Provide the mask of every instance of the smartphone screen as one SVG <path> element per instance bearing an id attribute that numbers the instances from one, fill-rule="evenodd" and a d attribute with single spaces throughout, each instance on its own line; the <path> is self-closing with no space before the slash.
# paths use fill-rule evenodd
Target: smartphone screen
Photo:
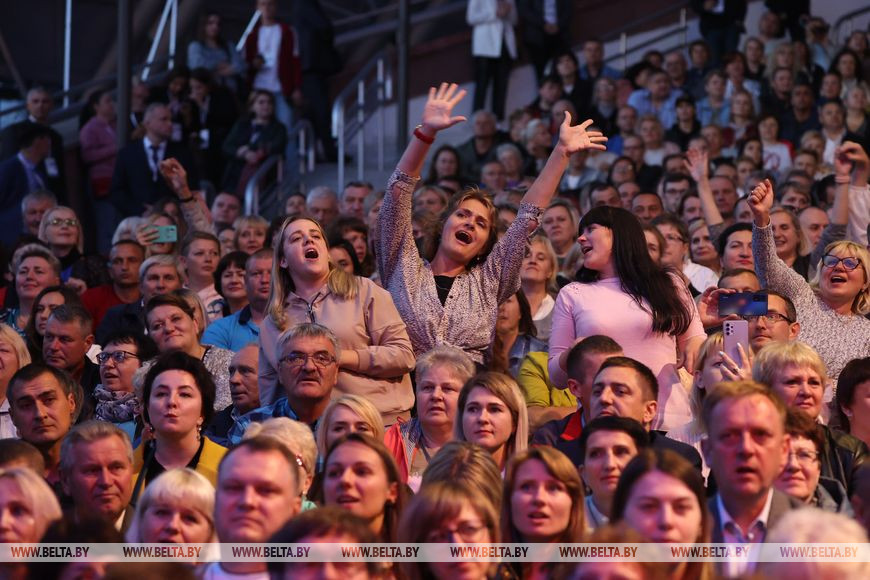
<path id="1" fill-rule="evenodd" d="M 153 243 L 173 243 L 177 241 L 177 229 L 175 225 L 170 225 L 166 226 L 154 226 L 159 234 Z"/>
<path id="2" fill-rule="evenodd" d="M 737 292 L 739 293 L 727 294 L 720 296 L 718 310 L 721 317 L 734 314 L 739 315 L 763 315 L 767 313 L 768 307 L 768 298 L 767 294 L 747 292 Z"/>

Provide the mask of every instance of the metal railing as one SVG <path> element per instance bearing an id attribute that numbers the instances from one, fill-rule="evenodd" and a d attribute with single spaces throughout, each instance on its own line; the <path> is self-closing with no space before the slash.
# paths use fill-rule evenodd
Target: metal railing
<path id="1" fill-rule="evenodd" d="M 342 190 L 345 182 L 345 162 L 346 142 L 356 137 L 356 151 L 357 178 L 363 181 L 365 165 L 365 146 L 366 128 L 370 119 L 376 115 L 377 160 L 379 171 L 383 171 L 385 151 L 385 106 L 393 100 L 393 90 L 392 49 L 388 47 L 379 51 L 355 76 L 335 98 L 332 109 L 332 136 L 337 140 L 338 158 L 338 166 L 337 189 Z"/>
<path id="2" fill-rule="evenodd" d="M 853 23 L 856 18 L 870 12 L 870 6 L 863 7 L 847 13 L 843 15 L 834 23 L 831 37 L 836 45 L 840 45 L 845 44 L 846 39 L 853 31 Z M 845 31 L 842 30 L 845 26 Z"/>
<path id="3" fill-rule="evenodd" d="M 673 39 L 676 34 L 679 39 L 679 43 L 664 50 L 668 50 L 680 46 L 685 49 L 688 45 L 688 1 L 684 1 L 672 4 L 666 8 L 646 15 L 633 21 L 603 37 L 602 41 L 619 40 L 619 52 L 605 58 L 605 62 L 610 63 L 621 61 L 623 70 L 627 68 L 629 54 L 654 46 L 660 50 L 662 41 Z M 630 32 L 638 28 L 670 16 L 674 13 L 678 13 L 678 22 L 666 30 L 640 43 L 629 47 Z"/>
<path id="4" fill-rule="evenodd" d="M 278 153 L 267 158 L 249 180 L 245 188 L 244 202 L 246 215 L 261 215 L 261 204 L 260 193 L 276 182 L 280 182 L 283 176 L 283 156 Z M 274 171 L 277 175 L 277 180 L 268 180 Z"/>

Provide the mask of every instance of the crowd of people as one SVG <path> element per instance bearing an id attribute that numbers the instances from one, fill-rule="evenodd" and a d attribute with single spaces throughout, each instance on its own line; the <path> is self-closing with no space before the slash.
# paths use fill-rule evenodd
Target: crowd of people
<path id="1" fill-rule="evenodd" d="M 528 543 L 623 542 L 867 542 L 870 512 L 870 326 L 868 34 L 856 31 L 841 48 L 827 40 L 824 20 L 809 17 L 805 33 L 782 12 L 769 12 L 737 51 L 730 3 L 698 3 L 706 38 L 664 55 L 653 50 L 626 72 L 605 66 L 601 42 L 586 40 L 582 58 L 557 46 L 570 2 L 470 1 L 475 50 L 497 37 L 502 45 L 479 61 L 471 140 L 457 147 L 441 144 L 440 133 L 467 119 L 454 113 L 466 91 L 447 83 L 431 88 L 419 123 L 384 190 L 353 180 L 339 193 L 325 186 L 287 195 L 277 219 L 243 214 L 239 192 L 265 157 L 288 151 L 288 128 L 314 82 L 293 36 L 311 39 L 319 28 L 277 21 L 275 0 L 257 0 L 262 17 L 240 54 L 221 38 L 219 15 L 209 14 L 189 52 L 191 71 L 173 70 L 166 86 L 134 88 L 134 141 L 117 150 L 112 93 L 98 90 L 90 99 L 79 142 L 90 204 L 84 215 L 65 204 L 62 142 L 45 123 L 52 102 L 41 88 L 28 94 L 29 119 L 7 130 L 17 147 L 0 169 L 0 234 L 10 262 L 0 306 L 0 542 L 375 542 Z M 370 563 L 214 562 L 198 568 L 198 577 L 258 580 L 276 574 L 341 573 L 362 577 L 469 578 L 621 577 L 702 579 L 743 575 L 821 577 L 865 578 L 870 572 L 863 563 L 752 563 L 742 560 L 723 563 Z M 503 103 L 485 109 L 486 85 L 517 56 L 517 14 L 534 33 L 524 36 L 540 87 L 536 101 L 504 118 Z M 50 577 L 40 565 L 0 563 L 4 578 Z M 725 311 L 736 293 L 749 293 L 763 310 Z M 247 90 L 250 113 L 237 120 L 234 103 Z M 507 81 L 494 79 L 495 101 L 504 97 Z"/>

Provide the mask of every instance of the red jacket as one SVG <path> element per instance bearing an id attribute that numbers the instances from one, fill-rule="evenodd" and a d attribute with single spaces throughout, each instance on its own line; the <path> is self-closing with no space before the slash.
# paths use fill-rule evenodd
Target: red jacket
<path id="1" fill-rule="evenodd" d="M 301 64 L 298 54 L 298 47 L 295 33 L 292 27 L 287 24 L 279 22 L 281 30 L 281 44 L 279 49 L 278 66 L 278 77 L 281 84 L 283 94 L 288 100 L 296 89 L 301 89 Z M 258 47 L 258 36 L 263 22 L 259 21 L 246 39 L 244 50 L 245 58 L 249 66 L 248 71 L 249 82 L 252 86 L 257 73 L 252 65 L 254 58 L 259 54 Z"/>

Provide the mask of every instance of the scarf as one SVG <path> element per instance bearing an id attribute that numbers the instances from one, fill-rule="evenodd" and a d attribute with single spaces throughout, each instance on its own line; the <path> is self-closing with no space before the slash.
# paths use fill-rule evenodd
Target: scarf
<path id="1" fill-rule="evenodd" d="M 94 397 L 96 401 L 96 418 L 107 422 L 118 423 L 134 420 L 136 416 L 140 414 L 141 408 L 139 402 L 134 393 L 130 392 L 116 391 L 111 391 L 99 383 L 94 390 Z"/>

